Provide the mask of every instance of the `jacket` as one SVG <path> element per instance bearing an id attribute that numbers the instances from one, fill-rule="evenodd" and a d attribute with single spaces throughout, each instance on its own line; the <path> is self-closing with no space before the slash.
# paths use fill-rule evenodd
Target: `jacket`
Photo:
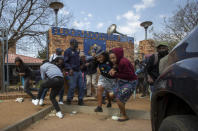
<path id="1" fill-rule="evenodd" d="M 115 48 L 111 50 L 113 51 L 112 52 L 116 55 L 117 61 L 117 71 L 114 76 L 117 78 L 126 80 L 130 81 L 137 80 L 137 76 L 135 75 L 135 71 L 133 66 L 128 59 L 124 57 L 124 52 L 122 48 Z"/>
<path id="2" fill-rule="evenodd" d="M 73 48 L 69 48 L 65 50 L 64 55 L 64 61 L 65 69 L 68 70 L 72 69 L 72 70 L 76 71 L 80 71 L 80 59 L 79 52 L 75 50 L 71 49 Z"/>

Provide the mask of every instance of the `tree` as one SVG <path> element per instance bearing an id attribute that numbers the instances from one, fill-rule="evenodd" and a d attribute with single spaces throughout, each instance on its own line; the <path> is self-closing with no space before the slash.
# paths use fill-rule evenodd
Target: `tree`
<path id="1" fill-rule="evenodd" d="M 162 42 L 163 43 L 167 44 L 169 47 L 171 49 L 188 34 L 194 27 L 198 25 L 198 1 L 196 0 L 188 0 L 184 6 L 179 6 L 173 16 L 168 19 L 164 18 L 164 27 L 163 31 L 153 33 L 153 38 L 156 42 L 158 44 Z"/>
<path id="2" fill-rule="evenodd" d="M 50 0 L 1 0 L 0 3 L 0 28 L 7 28 L 9 33 L 9 38 L 8 42 L 9 48 L 15 46 L 18 41 L 22 39 L 24 39 L 29 42 L 25 44 L 23 42 L 20 47 L 23 47 L 31 41 L 31 42 L 36 43 L 43 48 L 46 46 L 42 44 L 45 39 L 46 39 L 45 34 L 46 31 L 52 26 L 53 26 L 54 20 L 54 14 L 53 10 L 49 8 L 49 6 Z M 59 26 L 66 25 L 70 20 L 72 16 L 71 14 L 59 14 Z"/>
<path id="3" fill-rule="evenodd" d="M 43 49 L 38 51 L 38 55 L 37 58 L 43 59 L 47 59 L 47 47 L 43 48 Z"/>

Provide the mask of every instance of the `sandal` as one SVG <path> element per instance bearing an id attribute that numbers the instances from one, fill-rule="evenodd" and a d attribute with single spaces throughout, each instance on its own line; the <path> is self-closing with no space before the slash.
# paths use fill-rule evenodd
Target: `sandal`
<path id="1" fill-rule="evenodd" d="M 122 119 L 119 118 L 118 121 L 121 122 L 128 121 L 129 119 L 130 118 Z"/>

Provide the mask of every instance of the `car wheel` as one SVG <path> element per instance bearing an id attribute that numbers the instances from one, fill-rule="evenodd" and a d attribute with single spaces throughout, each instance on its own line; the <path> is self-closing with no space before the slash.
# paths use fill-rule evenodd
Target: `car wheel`
<path id="1" fill-rule="evenodd" d="M 160 131 L 198 131 L 198 117 L 190 115 L 173 115 L 175 116 L 170 116 L 164 119 L 161 124 L 159 130 Z"/>

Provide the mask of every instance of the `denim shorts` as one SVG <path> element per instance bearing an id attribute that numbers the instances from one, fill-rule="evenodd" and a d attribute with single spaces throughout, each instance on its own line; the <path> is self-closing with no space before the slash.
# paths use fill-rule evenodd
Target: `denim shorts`
<path id="1" fill-rule="evenodd" d="M 110 92 L 114 90 L 113 89 L 115 85 L 115 79 L 110 79 L 101 75 L 100 74 L 98 82 L 98 86 L 102 86 L 105 90 L 106 91 Z"/>

